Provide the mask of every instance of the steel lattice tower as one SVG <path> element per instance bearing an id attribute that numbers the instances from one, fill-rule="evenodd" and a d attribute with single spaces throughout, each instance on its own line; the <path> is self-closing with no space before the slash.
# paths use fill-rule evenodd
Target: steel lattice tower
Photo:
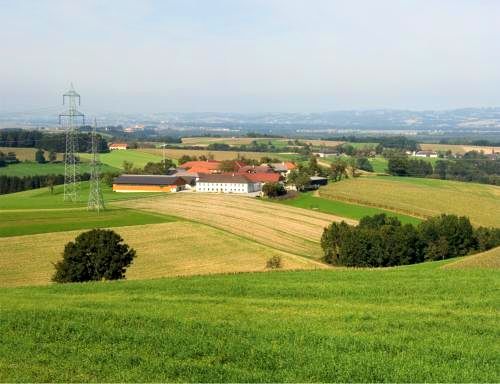
<path id="1" fill-rule="evenodd" d="M 91 172 L 90 181 L 90 189 L 88 203 L 88 210 L 96 210 L 99 214 L 99 211 L 105 209 L 104 202 L 102 192 L 100 186 L 100 166 L 99 155 L 97 149 L 97 142 L 96 131 L 97 123 L 95 120 L 92 132 L 92 139 L 91 143 L 92 147 Z"/>
<path id="2" fill-rule="evenodd" d="M 76 155 L 78 152 L 77 134 L 78 136 L 78 123 L 81 119 L 83 126 L 85 122 L 84 114 L 77 110 L 77 99 L 80 106 L 80 96 L 74 89 L 71 83 L 70 90 L 63 95 L 63 105 L 67 105 L 68 109 L 63 113 L 59 115 L 59 123 L 62 123 L 65 129 L 66 137 L 66 144 L 64 161 L 65 165 L 64 194 L 64 201 L 79 201 L 79 189 L 80 175 L 78 163 Z"/>

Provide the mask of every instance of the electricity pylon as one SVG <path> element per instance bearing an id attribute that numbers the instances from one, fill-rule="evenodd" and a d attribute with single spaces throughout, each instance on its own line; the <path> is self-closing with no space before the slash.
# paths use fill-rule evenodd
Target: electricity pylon
<path id="1" fill-rule="evenodd" d="M 91 140 L 92 154 L 90 176 L 90 189 L 87 210 L 96 210 L 98 214 L 99 211 L 105 209 L 102 191 L 100 187 L 100 166 L 99 155 L 97 149 L 97 142 L 96 131 L 97 123 L 94 119 L 94 124 L 92 132 Z"/>
<path id="2" fill-rule="evenodd" d="M 70 201 L 75 202 L 79 201 L 79 190 L 80 174 L 76 155 L 78 152 L 77 134 L 78 136 L 78 123 L 81 118 L 83 126 L 85 123 L 85 115 L 77 110 L 77 98 L 80 106 L 80 96 L 74 89 L 71 83 L 70 90 L 63 95 L 63 105 L 68 105 L 68 109 L 63 113 L 59 115 L 59 124 L 63 123 L 64 125 L 66 137 L 66 144 L 64 160 L 65 166 L 64 191 L 64 201 Z"/>

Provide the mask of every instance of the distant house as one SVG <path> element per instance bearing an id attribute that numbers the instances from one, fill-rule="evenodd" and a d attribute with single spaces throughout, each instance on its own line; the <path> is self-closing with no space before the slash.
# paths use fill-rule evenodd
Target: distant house
<path id="1" fill-rule="evenodd" d="M 259 192 L 261 189 L 261 182 L 252 180 L 246 175 L 234 173 L 228 173 L 224 174 L 200 174 L 196 184 L 196 192 L 223 193 L 246 193 Z"/>
<path id="2" fill-rule="evenodd" d="M 193 184 L 194 186 L 195 179 L 194 177 L 182 176 L 182 177 L 174 175 L 173 176 L 165 175 L 121 175 L 113 180 L 113 191 L 118 192 L 177 192 L 186 189 L 190 189 Z"/>
<path id="3" fill-rule="evenodd" d="M 109 144 L 109 149 L 112 150 L 127 150 L 128 148 L 128 144 L 126 143 L 113 143 Z"/>
<path id="4" fill-rule="evenodd" d="M 296 168 L 295 164 L 291 162 L 283 162 L 279 163 L 273 163 L 269 164 L 275 172 L 277 172 L 285 176 L 288 176 L 291 171 L 292 170 Z"/>
<path id="5" fill-rule="evenodd" d="M 417 157 L 436 158 L 438 157 L 438 153 L 433 151 L 428 150 L 424 150 L 422 151 L 418 151 L 413 153 L 413 156 Z"/>

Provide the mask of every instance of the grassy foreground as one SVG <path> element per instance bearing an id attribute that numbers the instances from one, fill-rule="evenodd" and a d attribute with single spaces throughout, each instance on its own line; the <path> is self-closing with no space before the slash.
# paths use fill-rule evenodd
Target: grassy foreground
<path id="1" fill-rule="evenodd" d="M 0 289 L 0 381 L 48 382 L 119 381 L 261 382 L 265 381 L 334 382 L 499 382 L 499 276 L 494 270 L 446 270 L 438 268 L 440 262 L 409 267 L 380 270 L 351 270 L 225 275 L 127 282 L 75 284 L 43 287 Z"/>

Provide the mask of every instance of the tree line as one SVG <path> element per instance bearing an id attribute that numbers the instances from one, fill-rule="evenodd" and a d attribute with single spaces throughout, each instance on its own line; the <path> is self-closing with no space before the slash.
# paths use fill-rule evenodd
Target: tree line
<path id="1" fill-rule="evenodd" d="M 419 263 L 426 261 L 439 260 L 466 255 L 487 250 L 500 245 L 500 229 L 482 227 L 475 229 L 468 218 L 445 214 L 425 220 L 416 227 L 410 224 L 402 225 L 397 218 L 380 214 L 362 218 L 357 226 L 351 226 L 344 222 L 338 223 L 333 223 L 325 229 L 321 239 L 321 245 L 324 252 L 324 260 L 328 263 L 336 265 L 364 267 L 386 267 Z"/>
<path id="2" fill-rule="evenodd" d="M 0 130 L 0 147 L 17 147 L 40 148 L 50 152 L 65 152 L 66 142 L 66 135 L 63 133 L 48 133 L 35 130 L 11 129 Z M 77 145 L 78 152 L 91 152 L 91 132 L 79 132 L 76 137 Z M 100 134 L 96 134 L 98 152 L 109 152 L 107 142 Z"/>
<path id="3" fill-rule="evenodd" d="M 53 188 L 53 186 L 65 183 L 64 182 L 64 175 L 41 175 L 25 176 L 21 177 L 17 176 L 12 176 L 0 175 L 0 194 L 6 194 L 46 187 Z M 84 173 L 80 176 L 82 181 L 86 181 L 90 179 L 90 173 Z"/>

